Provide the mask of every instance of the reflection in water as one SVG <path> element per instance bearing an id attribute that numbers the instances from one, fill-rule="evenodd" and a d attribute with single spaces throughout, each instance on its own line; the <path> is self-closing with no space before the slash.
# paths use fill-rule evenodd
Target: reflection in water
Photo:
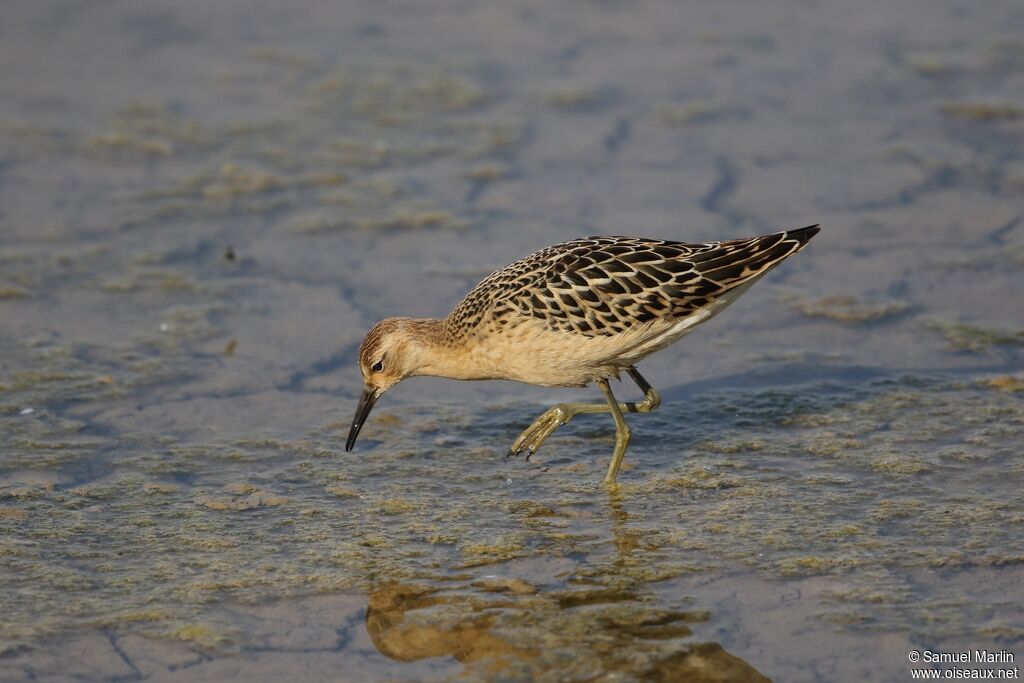
<path id="1" fill-rule="evenodd" d="M 449 655 L 465 665 L 463 675 L 488 680 L 520 675 L 532 680 L 544 678 L 591 680 L 623 675 L 641 680 L 714 682 L 763 681 L 769 680 L 716 643 L 686 643 L 681 640 L 692 635 L 690 624 L 706 620 L 703 613 L 659 609 L 643 598 L 641 586 L 623 585 L 621 569 L 638 546 L 640 535 L 626 526 L 628 515 L 616 493 L 608 494 L 615 552 L 600 578 L 592 575 L 584 588 L 560 588 L 539 592 L 523 579 L 492 579 L 473 583 L 471 588 L 445 589 L 419 584 L 396 582 L 384 583 L 371 593 L 365 626 L 377 650 L 393 660 L 408 662 Z"/>
<path id="2" fill-rule="evenodd" d="M 366 627 L 376 647 L 381 653 L 394 660 L 408 662 L 439 656 L 451 656 L 466 664 L 485 662 L 485 668 L 490 671 L 499 671 L 506 668 L 512 660 L 531 660 L 536 658 L 536 651 L 517 648 L 506 640 L 491 632 L 495 618 L 482 607 L 463 596 L 439 595 L 429 588 L 412 584 L 393 583 L 381 587 L 371 595 L 366 617 Z M 435 621 L 411 618 L 410 612 L 421 611 L 418 616 L 426 616 L 431 609 L 440 606 L 449 606 L 463 609 L 462 618 L 451 620 L 451 613 Z"/>
<path id="3" fill-rule="evenodd" d="M 389 583 L 372 592 L 366 616 L 366 627 L 375 646 L 384 655 L 396 661 L 411 662 L 434 657 L 451 656 L 467 666 L 462 674 L 486 680 L 522 673 L 532 679 L 554 674 L 560 679 L 584 666 L 603 677 L 615 673 L 650 681 L 737 682 L 769 680 L 744 661 L 726 652 L 716 643 L 679 643 L 669 649 L 657 648 L 661 656 L 651 657 L 647 645 L 681 638 L 690 634 L 686 613 L 664 614 L 633 604 L 611 604 L 597 610 L 585 610 L 578 604 L 565 605 L 555 596 L 505 596 L 489 600 L 463 594 L 447 594 L 422 585 Z M 544 629 L 544 638 L 533 647 L 523 647 L 514 642 L 516 631 L 531 631 L 543 626 L 548 609 L 532 609 L 539 600 L 555 604 L 556 608 L 577 612 L 572 618 L 586 623 L 581 640 L 579 628 L 558 629 L 561 620 L 555 620 L 553 629 Z"/>

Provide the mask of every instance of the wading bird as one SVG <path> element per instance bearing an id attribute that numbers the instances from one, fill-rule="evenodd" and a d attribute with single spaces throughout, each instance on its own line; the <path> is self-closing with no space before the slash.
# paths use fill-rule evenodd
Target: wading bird
<path id="1" fill-rule="evenodd" d="M 669 345 L 720 312 L 772 268 L 802 248 L 820 229 L 816 225 L 752 238 L 695 244 L 633 237 L 591 237 L 550 246 L 498 270 L 476 285 L 445 319 L 388 318 L 377 323 L 366 336 L 359 351 L 359 367 L 365 384 L 345 447 L 350 451 L 374 404 L 384 392 L 406 377 L 427 375 L 466 380 L 505 379 L 549 387 L 577 387 L 596 382 L 607 403 L 562 403 L 543 412 L 514 442 L 505 460 L 525 450 L 529 459 L 557 427 L 584 413 L 610 412 L 616 425 L 615 448 L 603 483 L 613 485 L 632 434 L 622 412 L 650 412 L 660 405 L 660 396 L 634 367 L 641 359 Z M 639 403 L 618 403 L 607 381 L 624 370 L 645 394 Z"/>

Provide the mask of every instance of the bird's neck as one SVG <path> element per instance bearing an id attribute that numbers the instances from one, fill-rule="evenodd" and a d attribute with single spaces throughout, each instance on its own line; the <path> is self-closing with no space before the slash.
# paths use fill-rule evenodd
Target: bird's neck
<path id="1" fill-rule="evenodd" d="M 437 376 L 455 379 L 482 379 L 474 363 L 470 362 L 469 352 L 465 345 L 457 342 L 447 333 L 444 319 L 409 319 L 405 324 L 411 338 L 408 352 L 414 354 L 414 367 L 412 375 L 425 376 Z"/>

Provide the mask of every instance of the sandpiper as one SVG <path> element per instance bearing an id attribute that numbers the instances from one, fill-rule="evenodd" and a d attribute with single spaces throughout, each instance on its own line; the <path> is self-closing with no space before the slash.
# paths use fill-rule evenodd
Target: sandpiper
<path id="1" fill-rule="evenodd" d="M 695 244 L 633 237 L 592 237 L 553 245 L 496 271 L 476 285 L 445 319 L 388 318 L 377 323 L 364 338 L 359 353 L 359 367 L 365 384 L 345 446 L 350 452 L 361 428 L 379 396 L 404 378 L 424 375 L 466 380 L 506 379 L 550 387 L 577 387 L 596 382 L 607 403 L 562 403 L 547 410 L 516 438 L 505 459 L 526 451 L 528 459 L 556 429 L 579 414 L 610 412 L 616 425 L 615 447 L 603 484 L 614 484 L 632 433 L 622 412 L 649 412 L 661 405 L 659 394 L 634 367 L 639 360 L 671 344 L 722 310 L 777 264 L 802 248 L 820 229 L 815 225 L 753 238 Z M 636 403 L 618 403 L 607 380 L 625 370 L 645 395 Z"/>

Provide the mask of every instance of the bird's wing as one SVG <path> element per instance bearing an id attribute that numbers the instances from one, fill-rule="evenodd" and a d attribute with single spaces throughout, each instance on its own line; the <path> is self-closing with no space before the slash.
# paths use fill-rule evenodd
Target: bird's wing
<path id="1" fill-rule="evenodd" d="M 656 320 L 672 321 L 689 315 L 705 307 L 726 292 L 756 278 L 798 250 L 818 231 L 817 226 L 746 239 L 696 244 L 630 237 L 593 237 L 549 247 L 490 276 L 491 308 L 510 307 L 521 315 L 540 319 L 549 329 L 591 336 L 614 335 Z"/>

